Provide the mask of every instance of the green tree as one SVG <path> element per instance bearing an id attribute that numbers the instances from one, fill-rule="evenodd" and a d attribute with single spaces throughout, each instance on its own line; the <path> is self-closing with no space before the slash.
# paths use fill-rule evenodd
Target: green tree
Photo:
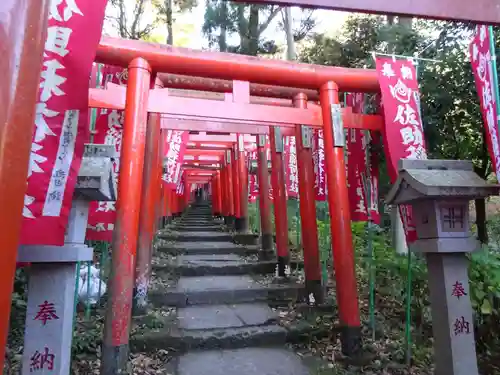
<path id="1" fill-rule="evenodd" d="M 348 19 L 340 35 L 335 38 L 329 38 L 323 35 L 316 35 L 308 47 L 299 55 L 302 61 L 327 65 L 350 67 L 373 67 L 372 51 L 411 56 L 422 51 L 422 56 L 440 61 L 432 62 L 421 61 L 418 67 L 424 130 L 430 157 L 436 158 L 472 160 L 476 171 L 482 178 L 487 178 L 491 172 L 491 164 L 484 137 L 484 127 L 479 108 L 479 103 L 468 55 L 468 44 L 471 34 L 471 25 L 447 22 L 427 21 L 410 22 L 406 19 L 387 18 L 380 16 L 355 15 Z M 484 199 L 476 201 L 478 237 L 483 242 L 487 242 L 485 207 Z M 385 189 L 381 185 L 380 192 Z"/>
<path id="2" fill-rule="evenodd" d="M 174 40 L 173 37 L 173 27 L 175 20 L 175 14 L 184 12 L 193 9 L 197 4 L 197 0 L 111 0 L 111 10 L 113 14 L 107 17 L 122 38 L 149 40 L 151 39 L 156 41 L 157 37 L 154 35 L 160 25 L 166 25 L 167 31 L 166 43 L 172 45 Z"/>
<path id="3" fill-rule="evenodd" d="M 175 13 L 182 13 L 191 10 L 198 5 L 197 0 L 157 0 L 155 6 L 159 13 L 161 19 L 165 24 L 167 29 L 167 33 L 166 44 L 173 45 L 174 41 L 174 34 L 173 27 L 175 20 Z"/>
<path id="4" fill-rule="evenodd" d="M 421 70 L 420 80 L 421 84 L 421 103 L 424 120 L 426 137 L 433 158 L 472 160 L 477 174 L 483 178 L 488 178 L 492 171 L 492 166 L 485 139 L 485 130 L 480 110 L 479 100 L 474 81 L 468 53 L 468 42 L 471 37 L 471 26 L 462 24 L 437 23 L 433 26 L 439 33 L 439 37 L 432 49 L 428 50 L 428 55 L 443 62 L 438 64 L 425 64 Z M 484 199 L 478 199 L 476 203 L 476 222 L 478 233 L 478 238 L 485 244 L 488 240 L 486 225 L 486 208 Z"/>
<path id="5" fill-rule="evenodd" d="M 282 9 L 281 6 L 234 3 L 223 0 L 207 0 L 206 7 L 204 24 L 202 29 L 209 42 L 210 46 L 218 45 L 220 52 L 232 52 L 255 56 L 259 53 L 273 53 L 277 50 L 273 40 L 263 40 L 262 35 Z M 239 37 L 239 44 L 235 45 L 227 45 L 227 38 L 236 33 Z"/>
<path id="6" fill-rule="evenodd" d="M 111 0 L 113 15 L 107 17 L 111 22 L 113 26 L 118 32 L 119 36 L 123 38 L 134 39 L 144 39 L 148 37 L 154 29 L 158 21 L 157 16 L 150 19 L 146 18 L 148 8 L 151 10 L 156 4 L 154 0 Z"/>
<path id="7" fill-rule="evenodd" d="M 278 49 L 275 40 L 265 38 L 264 33 L 277 18 L 284 8 L 280 6 L 235 3 L 225 0 L 206 0 L 205 18 L 202 30 L 209 43 L 210 47 L 217 47 L 220 52 L 231 52 L 255 56 L 259 54 L 275 54 Z M 316 25 L 312 10 L 302 10 L 299 27 L 293 29 L 293 37 L 295 41 L 303 39 L 312 29 Z M 238 36 L 238 43 L 233 45 L 228 44 L 228 39 L 234 35 Z M 284 21 L 277 23 L 279 28 L 286 30 Z"/>

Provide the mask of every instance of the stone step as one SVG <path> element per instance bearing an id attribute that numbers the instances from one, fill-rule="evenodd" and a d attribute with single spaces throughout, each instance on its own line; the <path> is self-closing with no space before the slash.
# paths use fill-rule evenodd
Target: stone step
<path id="1" fill-rule="evenodd" d="M 277 261 L 249 261 L 234 254 L 207 254 L 205 259 L 199 257 L 204 255 L 184 255 L 178 256 L 174 264 L 158 265 L 153 267 L 160 278 L 162 273 L 169 273 L 173 272 L 178 275 L 183 276 L 197 276 L 234 275 L 257 274 L 271 274 L 275 272 Z M 292 269 L 303 268 L 303 262 L 292 261 L 290 265 Z M 221 259 L 214 260 L 213 257 L 223 257 L 229 255 L 233 255 L 236 259 Z"/>
<path id="2" fill-rule="evenodd" d="M 200 242 L 200 246 L 204 246 L 203 242 L 232 242 L 232 235 L 227 233 L 221 232 L 195 232 L 191 233 L 183 232 L 173 232 L 171 231 L 167 233 L 164 232 L 159 234 L 159 237 L 166 240 L 174 240 L 180 242 Z"/>
<path id="3" fill-rule="evenodd" d="M 212 304 L 231 304 L 261 301 L 272 301 L 276 302 L 295 301 L 304 298 L 304 288 L 302 285 L 289 283 L 285 284 L 277 284 L 263 285 L 256 282 L 249 276 L 203 276 L 199 277 L 180 277 L 177 283 L 177 286 L 166 290 L 158 291 L 153 291 L 149 294 L 150 300 L 155 306 L 171 306 L 182 307 L 195 305 Z"/>
<path id="4" fill-rule="evenodd" d="M 245 247 L 229 242 L 214 242 L 199 243 L 195 242 L 178 242 L 171 244 L 158 247 L 158 251 L 174 254 L 198 255 L 215 254 L 238 254 L 243 256 L 257 254 L 259 250 L 257 246 L 245 246 Z"/>
<path id="5" fill-rule="evenodd" d="M 292 351 L 282 348 L 246 348 L 223 350 L 218 350 L 188 353 L 180 357 L 176 361 L 177 375 L 290 375 L 307 375 L 310 373 L 309 369 L 302 361 L 299 356 Z"/>
<path id="6" fill-rule="evenodd" d="M 213 220 L 205 218 L 201 219 L 188 219 L 182 218 L 182 219 L 178 221 L 178 223 L 192 225 L 214 225 L 216 224 Z"/>
<path id="7" fill-rule="evenodd" d="M 144 333 L 130 340 L 131 349 L 135 352 L 140 351 L 153 352 L 160 349 L 173 350 L 180 352 L 199 349 L 223 349 L 240 348 L 273 345 L 282 345 L 286 344 L 287 330 L 277 325 L 266 325 L 264 326 L 245 327 L 226 329 L 200 330 L 182 330 L 150 332 Z"/>
<path id="8" fill-rule="evenodd" d="M 204 226 L 188 225 L 184 225 L 180 224 L 172 227 L 171 228 L 172 230 L 182 232 L 199 232 L 210 231 L 219 232 L 223 230 L 220 225 L 208 225 Z"/>
<path id="9" fill-rule="evenodd" d="M 207 222 L 201 221 L 191 221 L 193 222 L 187 221 L 180 221 L 175 224 L 177 225 L 187 227 L 208 227 L 219 226 L 220 228 L 220 224 L 215 223 L 212 221 L 205 221 Z"/>
<path id="10" fill-rule="evenodd" d="M 167 329 L 151 334 L 142 335 L 135 340 L 135 344 L 139 350 L 153 351 L 160 349 L 174 349 L 182 352 L 195 349 L 205 349 L 228 348 L 269 345 L 282 345 L 286 343 L 287 330 L 277 325 L 278 317 L 276 313 L 271 310 L 267 304 L 261 303 L 251 303 L 247 304 L 191 306 L 177 309 L 176 321 Z"/>

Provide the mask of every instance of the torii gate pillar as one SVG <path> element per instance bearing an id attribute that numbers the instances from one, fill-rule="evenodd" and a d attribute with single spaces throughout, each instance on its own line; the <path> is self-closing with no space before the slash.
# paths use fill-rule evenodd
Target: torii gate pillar
<path id="1" fill-rule="evenodd" d="M 351 356 L 357 354 L 361 349 L 361 331 L 356 280 L 350 213 L 344 155 L 345 138 L 340 111 L 340 106 L 338 96 L 338 86 L 333 82 L 327 82 L 320 89 L 320 100 L 322 111 L 328 193 L 328 200 L 333 254 L 336 284 L 337 298 L 341 328 L 341 336 L 342 352 L 346 355 Z"/>
<path id="2" fill-rule="evenodd" d="M 215 185 L 215 189 L 212 193 L 212 194 L 215 198 L 217 202 L 217 209 L 215 213 L 215 216 L 219 218 L 221 217 L 223 211 L 222 204 L 222 200 L 221 179 L 221 170 L 217 170 L 215 178 L 216 183 Z"/>
<path id="3" fill-rule="evenodd" d="M 240 189 L 240 177 L 238 165 L 239 163 L 238 157 L 239 155 L 236 148 L 235 144 L 231 149 L 231 166 L 232 170 L 233 190 L 234 217 L 234 228 L 232 229 L 238 230 L 238 226 L 240 222 L 241 214 Z"/>
<path id="4" fill-rule="evenodd" d="M 152 265 L 151 264 L 153 240 L 158 202 L 156 202 L 157 178 L 157 170 L 160 129 L 160 121 L 159 114 L 151 113 L 148 120 L 145 149 L 144 166 L 141 201 L 137 250 L 133 313 L 137 315 L 145 313 L 147 306 L 147 296 Z"/>
<path id="5" fill-rule="evenodd" d="M 248 174 L 245 157 L 244 142 L 244 138 L 242 134 L 238 134 L 237 137 L 236 151 L 238 155 L 237 166 L 238 166 L 239 184 L 239 195 L 240 207 L 239 218 L 237 218 L 235 224 L 235 228 L 238 232 L 243 233 L 248 233 Z"/>
<path id="6" fill-rule="evenodd" d="M 225 219 L 225 224 L 230 228 L 234 228 L 234 221 L 235 215 L 233 195 L 233 181 L 231 159 L 231 150 L 226 150 L 225 160 L 226 190 L 226 196 L 228 204 L 227 216 Z"/>
<path id="7" fill-rule="evenodd" d="M 259 200 L 261 231 L 261 240 L 262 254 L 261 258 L 267 259 L 273 250 L 273 237 L 271 221 L 271 216 L 269 192 L 269 176 L 266 146 L 266 135 L 258 135 L 257 143 L 258 153 L 258 164 L 257 162 L 258 170 Z"/>
<path id="8" fill-rule="evenodd" d="M 39 87 L 50 2 L 37 0 L 22 1 L 2 0 L 0 4 L 0 33 L 2 37 L 2 57 L 0 61 L 0 69 L 2 73 L 2 81 L 0 85 L 0 141 L 2 148 L 0 159 L 0 201 L 2 209 L 0 213 L 0 225 L 2 232 L 0 239 L 2 255 L 0 282 L 0 368 L 3 368 L 8 331 L 13 283 L 15 274 L 17 251 L 21 226 L 21 219 L 35 115 L 35 101 Z"/>
<path id="9" fill-rule="evenodd" d="M 321 280 L 321 270 L 319 250 L 317 222 L 316 221 L 316 209 L 314 187 L 314 169 L 312 153 L 312 128 L 298 124 L 295 129 L 299 184 L 299 194 L 300 216 L 302 228 L 301 232 L 304 256 L 305 285 L 308 296 L 313 296 L 315 303 L 323 303 L 324 295 Z M 307 97 L 303 94 L 298 94 L 294 99 L 294 106 L 300 108 L 307 108 Z"/>
<path id="10" fill-rule="evenodd" d="M 111 375 L 127 372 L 127 365 L 129 354 L 129 338 L 131 314 L 131 306 L 134 284 L 134 269 L 137 246 L 144 160 L 147 116 L 147 107 L 150 84 L 151 69 L 147 61 L 141 58 L 136 58 L 129 64 L 125 114 L 121 156 L 120 161 L 120 176 L 118 184 L 118 192 L 115 229 L 112 244 L 112 272 L 110 276 L 110 291 L 106 314 L 102 350 L 101 375 Z"/>
<path id="11" fill-rule="evenodd" d="M 281 134 L 280 128 L 270 127 L 270 140 L 271 150 L 272 172 L 271 177 L 273 192 L 274 210 L 276 233 L 277 255 L 278 277 L 287 277 L 287 268 L 289 268 L 288 230 L 287 207 L 287 201 L 285 187 L 285 183 L 283 159 L 283 138 Z"/>
<path id="12" fill-rule="evenodd" d="M 220 173 L 219 177 L 219 189 L 221 193 L 221 198 L 223 197 L 220 202 L 221 204 L 221 216 L 224 220 L 225 223 L 226 219 L 227 215 L 228 217 L 228 204 L 226 186 L 226 172 L 224 164 L 224 161 L 221 161 Z"/>

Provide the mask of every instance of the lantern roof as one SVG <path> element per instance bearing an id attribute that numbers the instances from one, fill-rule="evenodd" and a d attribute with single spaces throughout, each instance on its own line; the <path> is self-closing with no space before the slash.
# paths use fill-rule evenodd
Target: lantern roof
<path id="1" fill-rule="evenodd" d="M 421 200 L 425 200 L 432 199 L 437 200 L 458 198 L 468 200 L 487 197 L 493 195 L 498 195 L 500 191 L 500 185 L 488 183 L 474 172 L 472 162 L 468 161 L 454 160 L 421 160 L 401 159 L 398 166 L 399 174 L 395 183 L 386 198 L 386 204 L 397 204 L 412 203 Z"/>

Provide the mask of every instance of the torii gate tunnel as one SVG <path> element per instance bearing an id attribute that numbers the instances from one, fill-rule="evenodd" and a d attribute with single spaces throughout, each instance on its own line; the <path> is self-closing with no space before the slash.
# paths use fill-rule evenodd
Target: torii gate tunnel
<path id="1" fill-rule="evenodd" d="M 344 159 L 342 122 L 346 127 L 374 130 L 382 130 L 382 118 L 374 115 L 355 115 L 339 106 L 339 91 L 374 92 L 378 90 L 376 72 L 372 70 L 328 67 L 264 60 L 242 56 L 214 53 L 203 53 L 165 46 L 160 48 L 149 43 L 103 37 L 97 52 L 97 61 L 111 65 L 128 66 L 128 88 L 111 85 L 106 90 L 90 89 L 90 107 L 125 110 L 125 115 L 116 224 L 115 230 L 122 235 L 114 235 L 113 257 L 117 262 L 126 263 L 134 258 L 139 216 L 133 212 L 142 212 L 140 190 L 144 154 L 138 151 L 144 142 L 146 132 L 153 132 L 153 125 L 146 127 L 147 113 L 161 114 L 161 129 L 203 130 L 212 132 L 237 133 L 235 147 L 229 146 L 226 150 L 201 144 L 188 149 L 187 154 L 194 157 L 209 156 L 222 159 L 222 167 L 212 186 L 216 196 L 225 196 L 227 200 L 214 199 L 215 214 L 221 213 L 229 222 L 234 217 L 236 230 L 246 230 L 248 208 L 247 173 L 244 154 L 244 140 L 241 134 L 255 134 L 260 138 L 269 132 L 272 158 L 272 180 L 277 240 L 278 271 L 283 277 L 289 260 L 285 186 L 281 144 L 283 135 L 295 135 L 298 141 L 299 185 L 301 196 L 301 220 L 305 229 L 303 233 L 306 289 L 321 301 L 321 279 L 314 199 L 306 199 L 313 196 L 313 166 L 311 149 L 306 145 L 304 128 L 319 128 L 323 130 L 327 171 L 328 194 L 338 302 L 343 331 L 342 339 L 346 353 L 356 350 L 360 342 L 360 323 Z M 159 74 L 155 90 L 149 88 L 152 72 L 165 72 L 201 75 L 222 79 L 233 79 L 231 92 L 217 98 L 203 99 L 189 95 L 180 96 L 174 90 L 157 87 L 162 84 Z M 113 325 L 105 331 L 103 354 L 116 355 L 128 342 L 128 325 Z M 289 99 L 283 99 L 287 94 L 280 92 L 282 99 L 251 97 L 250 81 L 288 87 Z M 133 270 L 112 273 L 111 296 L 131 292 L 133 288 Z M 127 315 L 127 299 L 115 300 L 111 297 L 113 301 L 108 309 L 108 319 L 125 320 Z M 208 182 L 209 173 L 188 171 L 185 182 Z M 263 220 L 262 232 L 268 237 L 272 236 L 269 221 Z M 142 202 L 159 197 L 148 191 L 142 191 Z M 308 103 L 306 90 L 318 99 L 320 104 Z M 261 203 L 265 212 L 269 212 L 269 201 L 264 199 Z M 184 188 L 185 198 L 181 206 L 187 205 L 188 186 Z M 211 90 L 210 80 L 205 80 L 203 89 Z M 261 197 L 268 195 L 265 186 L 260 186 Z M 160 202 L 154 202 L 143 206 L 152 208 Z M 264 170 L 263 159 L 259 158 L 259 167 Z M 210 138 L 204 138 L 205 144 L 209 144 Z"/>
<path id="2" fill-rule="evenodd" d="M 104 355 L 113 357 L 118 368 L 127 358 L 130 309 L 134 276 L 133 265 L 138 237 L 150 242 L 161 199 L 166 200 L 171 213 L 185 204 L 166 194 L 161 198 L 158 186 L 162 164 L 158 157 L 162 137 L 160 129 L 180 129 L 241 134 L 230 141 L 216 139 L 226 151 L 212 150 L 217 170 L 200 174 L 202 161 L 196 151 L 203 156 L 210 152 L 200 144 L 210 141 L 208 137 L 195 144 L 186 182 L 211 183 L 214 206 L 217 214 L 238 219 L 244 229 L 247 212 L 246 171 L 242 156 L 244 142 L 239 141 L 243 134 L 257 135 L 259 176 L 267 176 L 267 161 L 261 135 L 270 134 L 272 151 L 272 177 L 277 233 L 278 261 L 281 273 L 287 261 L 288 251 L 284 243 L 287 233 L 282 159 L 279 155 L 279 140 L 284 134 L 297 136 L 300 197 L 311 196 L 311 155 L 302 138 L 304 127 L 322 128 L 324 132 L 332 242 L 343 345 L 348 352 L 359 346 L 360 326 L 349 212 L 339 116 L 343 118 L 344 126 L 375 130 L 382 130 L 382 120 L 375 116 L 357 116 L 339 108 L 339 91 L 377 92 L 378 86 L 376 71 L 317 66 L 217 53 L 199 52 L 135 41 L 103 37 L 97 52 L 97 62 L 129 68 L 127 91 L 114 86 L 105 91 L 90 90 L 90 106 L 125 109 L 125 115 L 115 239 L 113 245 L 113 262 L 122 264 L 112 277 L 111 299 L 107 319 L 121 324 L 108 324 L 104 339 Z M 0 216 L 2 258 L 0 277 L 0 367 L 3 367 L 11 297 L 35 111 L 35 104 L 47 27 L 49 0 L 3 0 L 0 4 L 0 30 L 2 58 L 0 63 L 3 79 L 0 85 Z M 494 0 L 389 1 L 373 0 L 271 0 L 275 3 L 442 19 L 469 20 L 489 24 L 500 24 L 500 4 Z M 301 199 L 301 219 L 308 229 L 304 230 L 305 264 L 308 287 L 315 294 L 319 275 L 317 252 L 317 234 L 313 218 L 312 199 Z M 263 193 L 260 202 L 263 236 L 271 236 L 269 196 Z M 223 94 L 208 98 L 171 92 L 161 86 L 217 92 Z M 260 192 L 268 192 L 267 178 L 259 178 Z M 142 191 L 143 171 L 151 187 Z M 157 88 L 150 90 L 150 83 L 156 75 Z M 175 77 L 176 73 L 199 78 Z"/>

